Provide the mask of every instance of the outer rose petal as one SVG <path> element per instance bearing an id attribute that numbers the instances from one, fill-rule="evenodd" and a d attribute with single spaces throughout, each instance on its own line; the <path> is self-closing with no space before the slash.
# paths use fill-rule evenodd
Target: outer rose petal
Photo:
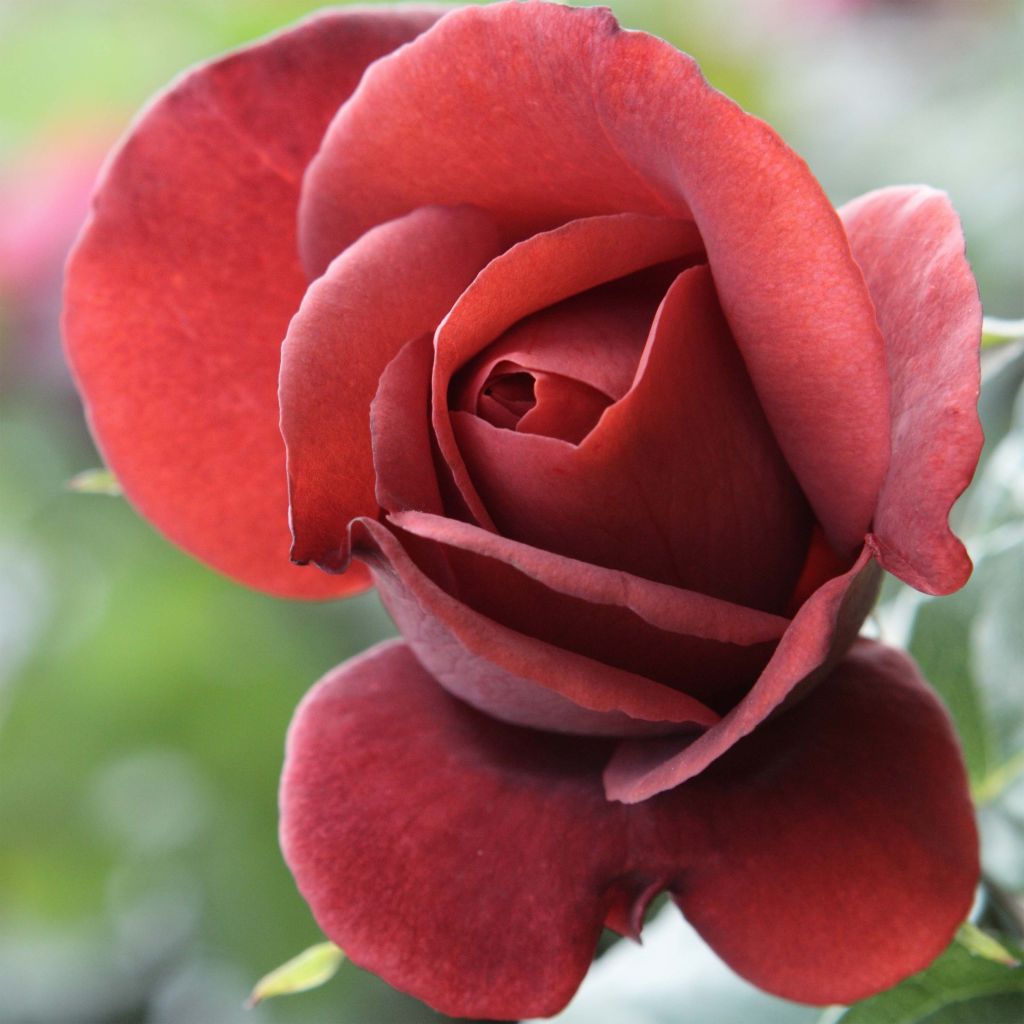
<path id="1" fill-rule="evenodd" d="M 329 674 L 301 704 L 290 732 L 281 794 L 282 850 L 323 931 L 360 964 L 447 1014 L 497 1019 L 550 1015 L 566 1004 L 589 965 L 602 920 L 639 923 L 645 905 L 659 889 L 671 889 L 696 926 L 734 968 L 766 989 L 807 1002 L 848 1001 L 871 994 L 923 967 L 944 947 L 969 907 L 978 873 L 976 839 L 963 767 L 946 714 L 903 656 L 863 642 L 809 699 L 738 746 L 700 779 L 634 807 L 604 801 L 598 778 L 607 743 L 546 735 L 497 723 L 444 693 L 399 643 L 381 646 Z"/>
<path id="2" fill-rule="evenodd" d="M 307 292 L 282 347 L 280 388 L 281 428 L 287 447 L 292 530 L 295 540 L 291 558 L 300 563 L 313 561 L 326 571 L 342 571 L 348 566 L 347 526 L 354 517 L 377 514 L 369 409 L 385 368 L 404 343 L 424 334 L 430 335 L 480 269 L 498 252 L 497 235 L 489 218 L 473 208 L 423 207 L 400 219 L 378 226 L 341 254 Z"/>
<path id="3" fill-rule="evenodd" d="M 831 542 L 844 557 L 859 550 L 877 502 L 889 455 L 888 388 L 883 347 L 866 287 L 832 206 L 804 163 L 766 126 L 707 85 L 693 61 L 651 35 L 620 31 L 610 12 L 537 3 L 510 3 L 455 11 L 410 47 L 378 63 L 335 119 L 304 181 L 300 228 L 306 260 L 316 272 L 368 227 L 426 203 L 471 203 L 492 212 L 514 240 L 577 218 L 622 210 L 695 220 L 703 237 L 722 305 L 776 436 Z"/>
<path id="4" fill-rule="evenodd" d="M 67 278 L 65 330 L 68 354 L 104 457 L 141 513 L 190 553 L 245 583 L 285 596 L 324 597 L 359 590 L 369 579 L 362 568 L 342 581 L 288 563 L 287 499 L 276 401 L 279 346 L 307 284 L 296 255 L 295 220 L 300 179 L 332 115 L 353 90 L 368 64 L 414 37 L 439 17 L 439 9 L 408 8 L 396 11 L 342 11 L 323 14 L 266 41 L 189 73 L 149 106 L 108 168 L 95 198 L 93 215 L 72 257 Z"/>
<path id="5" fill-rule="evenodd" d="M 290 731 L 281 794 L 281 841 L 285 857 L 320 926 L 356 963 L 448 1014 L 491 1019 L 553 1014 L 569 1000 L 588 966 L 605 916 L 605 891 L 626 855 L 621 829 L 599 827 L 622 817 L 624 808 L 605 803 L 598 778 L 606 744 L 515 729 L 475 712 L 437 686 L 402 644 L 395 643 L 375 648 L 327 676 L 301 704 Z"/>
<path id="6" fill-rule="evenodd" d="M 655 681 L 525 635 L 487 617 L 440 588 L 410 557 L 410 549 L 420 555 L 413 534 L 401 540 L 378 522 L 360 518 L 352 527 L 358 555 L 370 564 L 383 601 L 403 636 L 440 684 L 470 704 L 504 721 L 560 732 L 590 735 L 646 735 L 695 730 L 719 721 L 718 714 L 694 698 Z M 427 554 L 437 553 L 432 544 Z"/>
<path id="7" fill-rule="evenodd" d="M 951 505 L 971 481 L 984 441 L 976 409 L 980 386 L 979 344 L 982 312 L 977 287 L 964 254 L 964 242 L 959 222 L 946 194 L 921 186 L 887 188 L 862 196 L 840 209 L 854 255 L 865 274 L 886 343 L 892 390 L 892 460 L 875 515 L 873 542 L 884 567 L 919 589 L 934 594 L 950 593 L 964 584 L 972 568 L 962 543 L 949 530 L 947 520 Z"/>
<path id="8" fill-rule="evenodd" d="M 704 815 L 713 825 L 716 856 L 698 863 L 675 894 L 688 919 L 732 968 L 756 985 L 785 998 L 812 1003 L 851 1003 L 892 985 L 929 964 L 946 947 L 970 908 L 979 874 L 977 837 L 962 757 L 948 714 L 905 654 L 862 639 L 808 699 L 758 731 L 697 781 Z"/>
<path id="9" fill-rule="evenodd" d="M 696 776 L 762 723 L 787 700 L 816 684 L 848 649 L 876 598 L 880 575 L 867 547 L 850 570 L 820 587 L 800 608 L 764 671 L 746 696 L 717 724 L 693 741 L 672 737 L 642 744 L 623 740 L 605 771 L 605 787 L 609 798 L 633 804 L 675 787 Z"/>

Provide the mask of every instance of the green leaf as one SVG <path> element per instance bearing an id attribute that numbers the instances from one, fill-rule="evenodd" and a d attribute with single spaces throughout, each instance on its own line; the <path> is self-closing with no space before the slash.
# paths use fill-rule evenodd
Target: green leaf
<path id="1" fill-rule="evenodd" d="M 332 978 L 345 958 L 343 952 L 331 942 L 323 942 L 310 947 L 260 979 L 254 987 L 246 1003 L 250 1009 L 267 998 L 302 992 L 320 986 Z"/>
<path id="2" fill-rule="evenodd" d="M 1005 344 L 1024 338 L 1024 319 L 1013 320 L 986 316 L 983 320 L 982 337 L 982 346 L 987 348 Z"/>
<path id="3" fill-rule="evenodd" d="M 77 493 L 106 495 L 111 496 L 121 496 L 123 492 L 117 480 L 111 471 L 105 468 L 94 468 L 80 472 L 66 482 L 67 489 Z"/>
<path id="4" fill-rule="evenodd" d="M 965 926 L 949 949 L 928 968 L 892 989 L 852 1007 L 838 1018 L 837 1024 L 1015 1024 L 1024 1019 L 1024 967 L 1020 965 L 1021 951 L 1007 940 L 996 938 L 971 926 Z"/>
<path id="5" fill-rule="evenodd" d="M 980 806 L 993 802 L 1003 795 L 1014 783 L 1024 775 L 1024 750 L 1021 750 L 989 772 L 976 784 L 972 786 L 972 796 L 976 804 Z"/>
<path id="6" fill-rule="evenodd" d="M 965 922 L 961 927 L 957 935 L 957 942 L 972 954 L 1002 965 L 1006 967 L 1019 967 L 1021 963 L 1020 959 L 1009 950 L 999 939 L 970 922 Z"/>

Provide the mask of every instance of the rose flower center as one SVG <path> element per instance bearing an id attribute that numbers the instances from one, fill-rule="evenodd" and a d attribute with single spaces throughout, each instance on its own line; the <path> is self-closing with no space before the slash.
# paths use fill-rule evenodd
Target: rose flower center
<path id="1" fill-rule="evenodd" d="M 658 268 L 601 286 L 528 316 L 505 332 L 457 375 L 450 393 L 452 408 L 475 416 L 500 429 L 550 437 L 578 445 L 590 434 L 606 409 L 624 395 L 632 383 L 659 300 L 665 289 L 668 271 Z"/>

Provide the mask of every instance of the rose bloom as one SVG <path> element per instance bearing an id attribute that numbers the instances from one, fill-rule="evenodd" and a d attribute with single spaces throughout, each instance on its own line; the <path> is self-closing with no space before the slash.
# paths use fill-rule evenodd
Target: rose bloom
<path id="1" fill-rule="evenodd" d="M 884 570 L 933 595 L 961 587 L 971 564 L 946 519 L 978 460 L 978 298 L 956 217 L 945 195 L 920 186 L 880 189 L 834 211 L 807 167 L 766 125 L 708 86 L 693 61 L 654 36 L 620 30 L 610 12 L 529 2 L 457 9 L 353 8 L 322 13 L 270 39 L 186 74 L 144 111 L 108 166 L 67 275 L 66 344 L 101 450 L 139 511 L 189 552 L 240 581 L 287 598 L 351 595 L 375 582 L 402 635 L 331 671 L 303 701 L 290 731 L 281 795 L 283 853 L 319 925 L 354 961 L 448 1014 L 502 1019 L 555 1013 L 569 1000 L 587 969 L 603 926 L 637 937 L 650 899 L 666 890 L 707 941 L 739 974 L 774 994 L 815 1004 L 859 1000 L 922 968 L 944 948 L 968 910 L 978 875 L 976 836 L 961 757 L 947 715 L 905 655 L 856 637 Z"/>

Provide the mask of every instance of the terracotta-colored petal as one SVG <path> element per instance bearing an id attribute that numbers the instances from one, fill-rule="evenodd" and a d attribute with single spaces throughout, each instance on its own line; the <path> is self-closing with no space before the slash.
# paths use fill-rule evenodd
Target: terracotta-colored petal
<path id="1" fill-rule="evenodd" d="M 488 376 L 503 362 L 513 363 L 531 370 L 556 374 L 578 380 L 617 401 L 631 387 L 658 305 L 679 270 L 671 271 L 671 264 L 620 278 L 571 297 L 525 317 L 502 334 L 456 375 L 449 389 L 450 408 L 474 412 L 476 400 Z"/>
<path id="2" fill-rule="evenodd" d="M 470 202 L 495 213 L 510 240 L 525 238 L 575 218 L 626 211 L 688 218 L 688 210 L 677 201 L 670 206 L 637 175 L 626 155 L 615 152 L 594 109 L 591 62 L 618 26 L 608 10 L 593 10 L 574 17 L 555 5 L 534 4 L 520 13 L 515 4 L 501 4 L 491 11 L 468 7 L 452 12 L 424 46 L 381 65 L 365 77 L 359 93 L 334 120 L 304 181 L 300 228 L 303 257 L 312 273 L 319 273 L 337 253 L 373 225 L 428 203 L 455 204 Z"/>
<path id="3" fill-rule="evenodd" d="M 432 421 L 437 442 L 464 501 L 478 522 L 486 526 L 493 525 L 472 484 L 453 436 L 449 412 L 449 390 L 454 374 L 509 328 L 531 314 L 557 304 L 570 297 L 660 263 L 699 253 L 701 242 L 692 223 L 630 214 L 617 214 L 574 221 L 550 232 L 538 234 L 502 253 L 483 270 L 455 304 L 435 335 L 436 356 L 432 381 Z"/>
<path id="4" fill-rule="evenodd" d="M 376 64 L 353 99 L 338 113 L 305 180 L 301 216 L 305 258 L 315 270 L 372 225 L 426 203 L 471 203 L 492 212 L 513 240 L 573 219 L 623 210 L 680 218 L 694 217 L 705 243 L 722 304 L 780 445 L 833 544 L 845 555 L 858 551 L 871 520 L 889 457 L 888 388 L 883 347 L 866 287 L 834 210 L 804 163 L 767 126 L 709 87 L 692 60 L 643 32 L 622 32 L 607 10 L 511 3 L 455 10 L 415 44 Z"/>
<path id="5" fill-rule="evenodd" d="M 407 535 L 403 543 L 377 521 L 362 519 L 355 522 L 352 536 L 359 556 L 370 564 L 384 603 L 406 641 L 426 668 L 446 689 L 476 707 L 504 721 L 558 732 L 618 736 L 692 732 L 717 722 L 720 716 L 700 701 L 660 683 L 517 632 L 471 608 L 438 586 L 409 554 L 416 549 L 415 536 Z"/>
<path id="6" fill-rule="evenodd" d="M 958 218 L 945 193 L 917 186 L 885 188 L 856 199 L 840 210 L 854 254 L 865 275 L 884 336 L 892 390 L 892 461 L 875 516 L 873 542 L 884 567 L 919 589 L 934 594 L 950 593 L 964 584 L 972 568 L 962 543 L 950 532 L 947 520 L 951 505 L 970 483 L 984 441 L 976 410 L 980 383 L 979 348 L 982 311 L 976 284 L 964 254 L 964 242 Z"/>
<path id="7" fill-rule="evenodd" d="M 323 597 L 359 590 L 369 579 L 361 567 L 342 580 L 290 565 L 283 447 L 278 429 L 277 382 L 280 343 L 307 284 L 298 260 L 295 223 L 300 179 L 333 114 L 354 89 L 368 63 L 418 35 L 439 13 L 424 9 L 339 11 L 321 14 L 278 36 L 189 73 L 149 105 L 106 170 L 95 197 L 93 214 L 70 261 L 67 281 L 65 331 L 68 353 L 100 448 L 133 504 L 166 535 L 194 555 L 243 582 L 284 596 Z"/>
<path id="8" fill-rule="evenodd" d="M 473 609 L 521 633 L 608 664 L 669 685 L 725 712 L 743 695 L 767 663 L 788 622 L 782 618 L 617 571 L 582 562 L 503 538 L 473 525 L 436 516 L 406 511 L 388 518 L 405 533 L 433 542 L 443 552 L 451 576 L 444 588 Z"/>
<path id="9" fill-rule="evenodd" d="M 554 439 L 498 429 L 463 412 L 451 415 L 455 434 L 469 476 L 499 533 L 544 549 L 766 611 L 785 611 L 805 556 L 812 522 L 809 509 L 773 438 L 718 307 L 707 266 L 686 269 L 669 290 L 659 310 L 632 390 L 610 409 L 578 447 Z"/>
<path id="10" fill-rule="evenodd" d="M 758 726 L 789 699 L 816 685 L 850 646 L 875 599 L 879 582 L 879 570 L 866 547 L 850 571 L 821 586 L 801 607 L 754 687 L 720 722 L 692 741 L 672 737 L 643 743 L 622 741 L 605 771 L 605 788 L 610 799 L 635 803 L 671 789 L 696 776 Z"/>
<path id="11" fill-rule="evenodd" d="M 356 962 L 447 1014 L 495 1019 L 550 1015 L 567 1003 L 589 964 L 603 920 L 637 933 L 643 908 L 660 889 L 669 889 L 707 939 L 738 972 L 768 990 L 805 1002 L 847 1002 L 875 993 L 926 965 L 946 944 L 969 907 L 978 872 L 976 838 L 963 768 L 947 715 L 903 656 L 863 642 L 808 700 L 758 731 L 699 779 L 637 806 L 605 802 L 598 778 L 608 742 L 561 737 L 508 726 L 475 712 L 439 688 L 404 646 L 391 642 L 331 672 L 302 702 L 290 731 L 281 794 L 281 842 L 287 860 L 322 929 Z"/>
<path id="12" fill-rule="evenodd" d="M 304 700 L 291 727 L 281 793 L 283 853 L 322 930 L 356 962 L 444 1013 L 494 1020 L 553 1014 L 569 1000 L 589 966 L 606 911 L 604 892 L 626 856 L 623 831 L 613 825 L 624 809 L 605 803 L 598 777 L 608 744 L 517 729 L 479 714 L 438 687 L 404 646 L 388 643 L 331 672 Z M 594 828 L 605 819 L 612 827 Z"/>
<path id="13" fill-rule="evenodd" d="M 689 920 L 731 968 L 760 987 L 785 998 L 811 1003 L 852 1003 L 891 986 L 928 965 L 948 944 L 970 909 L 979 873 L 977 839 L 963 762 L 948 714 L 905 654 L 861 640 L 807 700 L 762 728 L 697 780 L 697 798 L 713 828 L 715 856 L 695 865 L 675 894 Z"/>
<path id="14" fill-rule="evenodd" d="M 557 438 L 572 444 L 578 444 L 589 434 L 611 402 L 610 397 L 580 381 L 559 375 L 538 372 L 535 381 L 535 403 L 519 420 L 515 428 L 520 432 Z"/>
<path id="15" fill-rule="evenodd" d="M 434 357 L 433 340 L 428 336 L 421 336 L 407 343 L 381 374 L 377 392 L 371 405 L 370 424 L 376 484 L 376 500 L 381 508 L 388 511 L 411 509 L 439 514 L 443 509 L 430 434 L 430 379 Z"/>
<path id="16" fill-rule="evenodd" d="M 572 559 L 508 539 L 463 522 L 425 513 L 408 511 L 392 514 L 388 519 L 406 532 L 503 562 L 561 593 L 579 597 L 596 604 L 613 604 L 628 608 L 645 621 L 658 628 L 740 645 L 746 645 L 779 639 L 789 624 L 785 618 L 717 599 L 704 594 L 679 589 L 619 571 Z"/>
<path id="17" fill-rule="evenodd" d="M 292 558 L 299 563 L 312 561 L 331 572 L 348 567 L 347 525 L 355 516 L 378 514 L 371 441 L 370 408 L 384 370 L 403 344 L 421 335 L 431 334 L 475 275 L 499 251 L 495 229 L 487 216 L 471 208 L 423 207 L 400 219 L 375 228 L 341 254 L 310 288 L 290 326 L 282 349 L 280 387 L 281 428 L 286 444 L 293 536 Z"/>

